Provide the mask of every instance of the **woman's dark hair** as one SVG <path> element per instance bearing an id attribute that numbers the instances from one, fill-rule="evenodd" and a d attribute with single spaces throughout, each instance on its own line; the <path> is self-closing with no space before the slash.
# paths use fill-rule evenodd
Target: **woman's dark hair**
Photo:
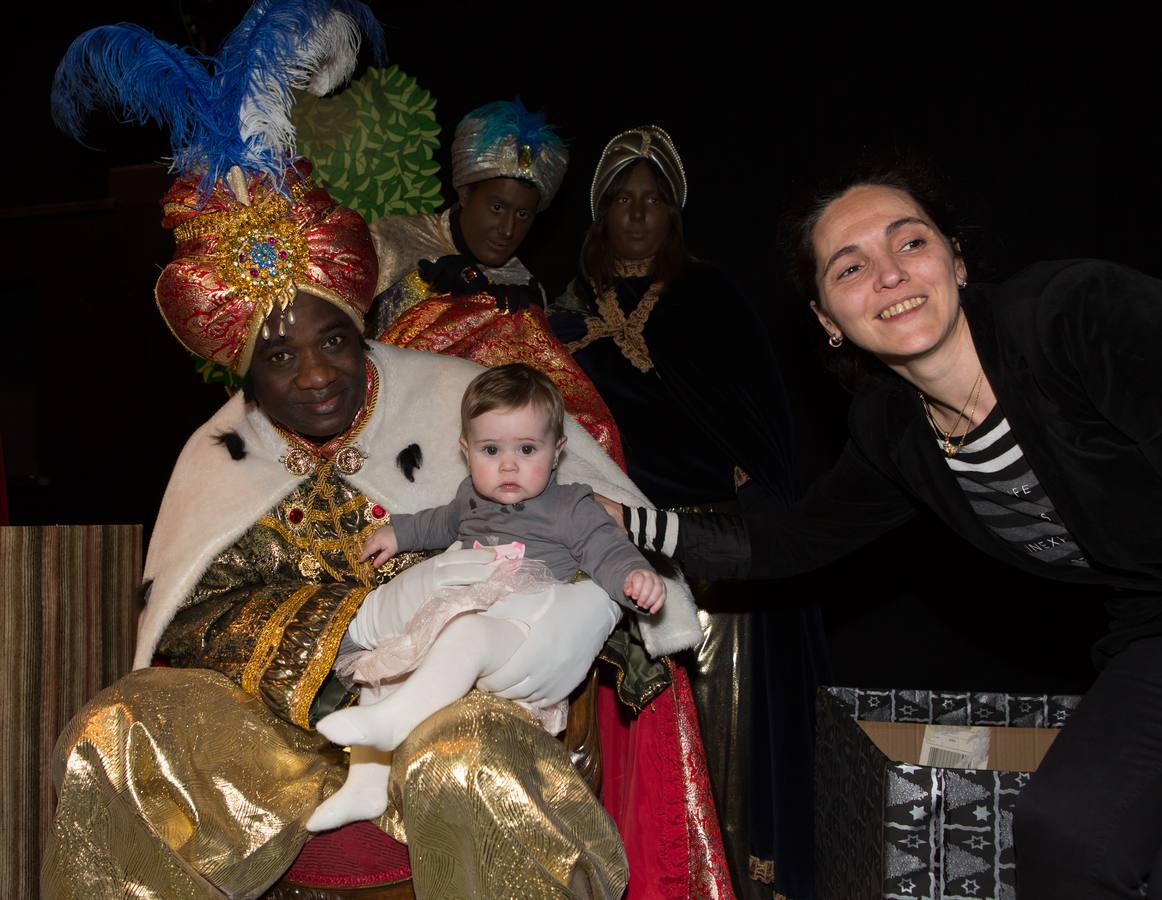
<path id="1" fill-rule="evenodd" d="M 598 201 L 596 218 L 586 233 L 581 252 L 580 265 L 582 274 L 591 281 L 599 295 L 615 278 L 615 256 L 605 233 L 605 221 L 608 208 L 629 179 L 633 170 L 639 163 L 635 162 L 621 170 Z M 682 222 L 682 213 L 670 184 L 653 161 L 643 158 L 654 178 L 659 192 L 665 202 L 670 218 L 670 232 L 653 260 L 652 278 L 667 285 L 674 282 L 691 258 L 685 244 Z"/>
<path id="2" fill-rule="evenodd" d="M 799 296 L 809 301 L 818 301 L 817 263 L 813 241 L 814 230 L 827 208 L 851 189 L 862 186 L 875 186 L 891 188 L 906 194 L 916 201 L 940 232 L 952 242 L 958 254 L 963 256 L 964 237 L 943 181 L 926 162 L 912 157 L 899 162 L 863 161 L 837 175 L 819 181 L 792 210 L 785 220 L 782 230 L 782 242 L 792 281 Z M 854 390 L 867 378 L 888 375 L 887 369 L 875 356 L 846 341 L 840 348 L 826 348 L 823 364 L 849 389 Z"/>
<path id="3" fill-rule="evenodd" d="M 908 195 L 927 213 L 941 233 L 954 242 L 960 252 L 961 235 L 956 222 L 955 212 L 941 180 L 925 163 L 915 160 L 888 165 L 876 163 L 863 164 L 838 176 L 821 181 L 792 212 L 785 228 L 787 248 L 790 256 L 792 277 L 800 294 L 810 300 L 817 300 L 816 261 L 813 243 L 813 232 L 823 214 L 832 203 L 855 187 L 872 186 L 892 188 Z"/>

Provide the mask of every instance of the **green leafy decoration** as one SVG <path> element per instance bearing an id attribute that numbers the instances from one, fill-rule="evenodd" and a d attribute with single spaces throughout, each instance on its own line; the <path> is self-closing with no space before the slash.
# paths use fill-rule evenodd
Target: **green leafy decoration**
<path id="1" fill-rule="evenodd" d="M 197 373 L 201 376 L 204 382 L 208 384 L 222 384 L 228 394 L 232 395 L 241 388 L 243 379 L 231 370 L 223 366 L 205 359 L 191 352 L 191 357 L 194 362 Z"/>
<path id="2" fill-rule="evenodd" d="M 297 95 L 293 115 L 299 152 L 313 160 L 317 176 L 339 203 L 352 207 L 370 222 L 387 215 L 433 212 L 443 204 L 438 164 L 432 158 L 439 145 L 439 125 L 435 117 L 435 99 L 395 65 L 385 69 L 370 68 L 338 95 L 322 98 L 302 93 Z"/>

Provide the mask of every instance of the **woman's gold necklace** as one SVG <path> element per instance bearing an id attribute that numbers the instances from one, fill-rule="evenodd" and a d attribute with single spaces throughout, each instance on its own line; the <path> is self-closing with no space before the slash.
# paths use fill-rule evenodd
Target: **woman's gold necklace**
<path id="1" fill-rule="evenodd" d="M 935 419 L 928 398 L 921 390 L 918 394 L 924 408 L 929 423 L 936 434 L 947 457 L 954 457 L 963 446 L 968 434 L 972 429 L 972 419 L 976 409 L 983 381 L 983 367 L 978 374 L 972 390 L 961 409 L 956 420 L 951 428 L 947 432 L 940 428 Z M 966 417 L 966 410 L 968 410 L 966 427 L 964 433 L 959 436 L 959 440 L 954 443 L 953 437 Z M 971 410 L 968 409 L 971 401 Z"/>

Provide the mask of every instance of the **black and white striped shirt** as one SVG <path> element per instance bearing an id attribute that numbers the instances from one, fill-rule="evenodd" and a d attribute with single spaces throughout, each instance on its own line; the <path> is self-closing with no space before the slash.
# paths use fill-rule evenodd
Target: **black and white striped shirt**
<path id="1" fill-rule="evenodd" d="M 1089 567 L 1084 554 L 1067 530 L 1012 434 L 999 405 L 968 436 L 956 456 L 945 459 L 974 511 L 999 538 L 1019 552 L 1029 554 L 1048 564 Z M 667 555 L 674 553 L 680 522 L 677 513 L 651 509 L 623 507 L 624 525 L 638 547 L 658 550 Z M 936 441 L 942 455 L 944 442 Z"/>
<path id="2" fill-rule="evenodd" d="M 1049 564 L 1088 566 L 1085 556 L 1065 527 L 1011 432 L 1007 421 L 998 405 L 967 437 L 959 452 L 946 460 L 974 511 L 997 536 L 1015 548 Z"/>

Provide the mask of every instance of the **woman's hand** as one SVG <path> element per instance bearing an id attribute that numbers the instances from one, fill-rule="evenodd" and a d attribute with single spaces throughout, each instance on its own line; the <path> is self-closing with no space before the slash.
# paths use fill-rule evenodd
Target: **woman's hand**
<path id="1" fill-rule="evenodd" d="M 619 529 L 624 533 L 626 533 L 624 522 L 623 506 L 621 504 L 595 492 L 594 497 L 607 513 L 614 521 Z"/>

